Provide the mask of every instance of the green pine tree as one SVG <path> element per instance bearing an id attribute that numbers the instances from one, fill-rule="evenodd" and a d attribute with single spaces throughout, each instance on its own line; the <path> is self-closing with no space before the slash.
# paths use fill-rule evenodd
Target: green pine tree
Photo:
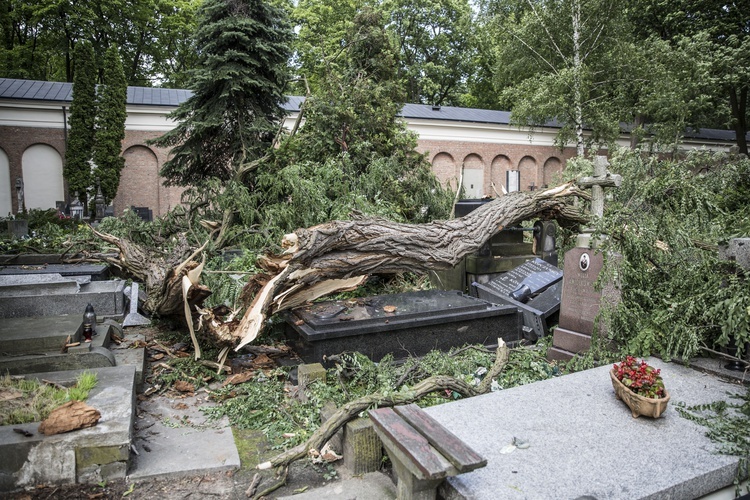
<path id="1" fill-rule="evenodd" d="M 199 27 L 196 34 L 196 44 L 199 55 L 199 64 L 188 86 L 195 92 L 169 116 L 180 124 L 153 142 L 160 147 L 172 147 L 172 157 L 160 170 L 168 185 L 190 185 L 211 178 L 226 181 L 234 177 L 241 165 L 258 158 L 266 152 L 271 144 L 277 127 L 284 114 L 281 104 L 284 100 L 283 89 L 288 77 L 287 63 L 289 58 L 292 29 L 283 10 L 264 0 L 206 0 L 199 10 Z"/>
<path id="2" fill-rule="evenodd" d="M 109 203 L 116 195 L 119 184 L 121 171 L 124 166 L 124 159 L 122 155 L 122 142 L 125 136 L 127 85 L 119 53 L 117 47 L 111 45 L 105 53 L 103 77 L 103 84 L 99 92 L 98 101 L 99 112 L 97 116 L 94 150 L 95 174 L 99 181 L 106 202 Z"/>
<path id="3" fill-rule="evenodd" d="M 74 64 L 75 70 L 73 86 L 73 97 L 70 109 L 70 127 L 65 155 L 64 176 L 67 182 L 71 198 L 77 193 L 80 201 L 86 205 L 87 191 L 92 186 L 91 167 L 90 162 L 93 148 L 96 111 L 96 71 L 93 48 L 89 43 L 81 42 L 76 47 L 74 54 Z"/>

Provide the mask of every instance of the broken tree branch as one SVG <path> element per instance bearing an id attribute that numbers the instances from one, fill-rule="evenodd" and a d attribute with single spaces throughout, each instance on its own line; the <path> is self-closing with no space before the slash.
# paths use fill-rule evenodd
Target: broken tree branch
<path id="1" fill-rule="evenodd" d="M 475 388 L 463 381 L 452 377 L 444 376 L 435 376 L 427 378 L 407 390 L 387 395 L 376 393 L 361 397 L 342 406 L 315 431 L 307 441 L 276 456 L 269 461 L 259 464 L 257 469 L 267 469 L 288 464 L 306 456 L 310 450 L 319 450 L 341 427 L 364 411 L 371 408 L 389 407 L 412 403 L 431 393 L 438 391 L 454 391 L 464 396 L 469 397 L 489 392 L 492 379 L 500 374 L 506 365 L 509 357 L 509 350 L 506 344 L 500 339 L 497 350 L 495 362 L 483 381 Z"/>
<path id="2" fill-rule="evenodd" d="M 574 183 L 570 182 L 554 188 L 530 192 L 516 192 L 485 204 L 464 217 L 423 224 L 398 223 L 382 219 L 358 217 L 344 221 L 332 221 L 286 235 L 282 241 L 282 247 L 286 249 L 280 256 L 265 256 L 259 260 L 259 265 L 273 275 L 258 293 L 233 335 L 240 340 L 236 351 L 256 338 L 268 317 L 275 313 L 342 289 L 336 286 L 354 287 L 372 273 L 425 272 L 431 270 L 444 270 L 452 268 L 464 257 L 479 250 L 490 238 L 504 228 L 534 217 L 554 218 L 586 222 L 587 218 L 566 202 L 569 197 L 586 196 Z M 353 280 L 339 282 L 332 280 Z"/>

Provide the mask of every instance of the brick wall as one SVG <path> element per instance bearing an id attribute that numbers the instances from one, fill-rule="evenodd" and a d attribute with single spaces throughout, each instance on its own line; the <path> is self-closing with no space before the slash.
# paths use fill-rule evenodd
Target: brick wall
<path id="1" fill-rule="evenodd" d="M 561 171 L 567 159 L 575 155 L 575 148 L 566 148 L 562 151 L 557 147 L 528 144 L 494 144 L 464 141 L 447 141 L 419 140 L 417 149 L 425 153 L 439 179 L 456 190 L 462 164 L 464 168 L 482 172 L 483 184 L 481 191 L 488 196 L 495 196 L 505 185 L 505 172 L 510 169 L 521 170 L 521 188 L 527 191 L 532 184 L 537 187 L 553 183 L 554 173 Z M 125 162 L 118 193 L 113 202 L 116 215 L 131 206 L 147 207 L 153 210 L 154 216 L 166 214 L 170 209 L 180 203 L 181 188 L 163 186 L 158 171 L 168 158 L 168 150 L 147 145 L 147 140 L 160 136 L 161 132 L 127 130 L 123 146 Z M 11 187 L 21 175 L 23 151 L 35 144 L 48 144 L 54 148 L 64 157 L 63 129 L 26 128 L 22 127 L 0 127 L 0 146 L 7 154 L 9 160 Z"/>
<path id="2" fill-rule="evenodd" d="M 9 169 L 9 181 L 11 188 L 12 209 L 15 214 L 18 210 L 15 183 L 17 178 L 22 178 L 22 161 L 23 153 L 30 147 L 37 144 L 46 144 L 55 149 L 63 159 L 65 148 L 64 133 L 63 129 L 54 129 L 0 126 L 0 146 L 8 157 Z"/>
<path id="3" fill-rule="evenodd" d="M 456 188 L 462 165 L 467 169 L 478 169 L 484 172 L 484 195 L 495 196 L 495 192 L 502 192 L 501 186 L 505 186 L 506 171 L 510 169 L 521 170 L 521 190 L 528 190 L 532 184 L 537 187 L 553 183 L 555 172 L 561 172 L 567 160 L 575 156 L 575 148 L 566 148 L 561 151 L 558 147 L 527 144 L 494 144 L 464 141 L 448 141 L 418 140 L 418 148 L 420 152 L 426 153 L 436 175 L 444 184 Z"/>

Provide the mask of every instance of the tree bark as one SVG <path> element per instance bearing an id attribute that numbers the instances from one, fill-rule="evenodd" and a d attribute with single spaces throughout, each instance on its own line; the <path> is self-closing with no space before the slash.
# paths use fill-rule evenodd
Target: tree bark
<path id="1" fill-rule="evenodd" d="M 189 246 L 184 236 L 173 251 L 166 254 L 162 254 L 150 251 L 129 240 L 93 230 L 95 235 L 105 241 L 116 246 L 119 250 L 119 254 L 116 258 L 103 256 L 102 260 L 125 271 L 136 280 L 143 283 L 147 297 L 143 306 L 145 310 L 160 316 L 170 316 L 182 313 L 184 309 L 182 295 L 182 277 L 199 265 L 192 258 Z M 201 302 L 211 293 L 206 287 L 196 286 L 191 290 L 189 298 L 190 303 Z"/>
<path id="2" fill-rule="evenodd" d="M 735 132 L 737 145 L 740 153 L 748 155 L 748 147 L 746 138 L 747 132 L 747 122 L 746 117 L 748 90 L 748 86 L 741 86 L 739 89 L 731 88 L 729 94 L 730 98 L 730 102 L 733 118 L 733 127 Z"/>

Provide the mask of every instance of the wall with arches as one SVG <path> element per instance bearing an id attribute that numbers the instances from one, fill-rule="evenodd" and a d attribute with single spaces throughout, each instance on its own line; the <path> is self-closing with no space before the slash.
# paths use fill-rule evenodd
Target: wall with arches
<path id="1" fill-rule="evenodd" d="M 520 188 L 525 191 L 555 184 L 567 160 L 575 155 L 575 148 L 560 149 L 556 147 L 518 144 L 495 144 L 476 142 L 418 140 L 418 149 L 427 155 L 436 175 L 443 185 L 455 190 L 463 165 L 464 181 L 464 198 L 496 197 L 502 195 L 506 182 L 506 171 L 511 170 L 520 170 Z"/>
<path id="2" fill-rule="evenodd" d="M 23 179 L 25 208 L 55 208 L 57 201 L 70 202 L 63 176 L 64 149 L 65 138 L 63 129 L 33 127 L 0 127 L 0 218 L 18 211 L 16 184 L 17 179 Z M 154 216 L 163 215 L 180 202 L 182 187 L 164 187 L 158 173 L 161 166 L 167 159 L 167 151 L 146 145 L 147 140 L 159 136 L 162 132 L 128 130 L 123 145 L 123 154 L 125 162 L 117 195 L 113 201 L 116 216 L 120 215 L 124 209 L 132 206 L 147 207 L 153 210 Z"/>
<path id="3" fill-rule="evenodd" d="M 4 150 L 0 148 L 0 217 L 5 217 L 13 212 L 12 199 L 15 189 L 15 183 L 13 183 L 13 188 L 11 188 L 11 180 L 8 157 Z"/>
<path id="4" fill-rule="evenodd" d="M 63 159 L 59 152 L 51 146 L 46 144 L 34 144 L 25 149 L 22 155 L 21 167 L 24 184 L 24 203 L 26 209 L 44 209 L 55 208 L 58 202 L 65 202 L 65 188 L 63 178 Z"/>
<path id="5" fill-rule="evenodd" d="M 553 146 L 541 146 L 530 144 L 500 144 L 451 140 L 418 140 L 418 150 L 426 154 L 436 175 L 444 185 L 456 190 L 463 169 L 464 198 L 498 197 L 502 194 L 508 170 L 520 170 L 522 191 L 554 184 L 566 161 L 576 154 L 573 148 L 560 149 Z M 26 197 L 33 207 L 46 208 L 54 207 L 57 200 L 71 201 L 65 197 L 67 189 L 62 178 L 62 164 L 64 156 L 64 133 L 62 129 L 0 126 L 0 214 L 17 211 L 15 184 L 17 178 L 25 178 Z M 123 155 L 125 162 L 117 195 L 113 201 L 115 214 L 119 215 L 127 208 L 134 206 L 151 208 L 155 216 L 165 214 L 181 200 L 182 188 L 164 186 L 157 172 L 168 158 L 168 150 L 147 145 L 148 140 L 160 136 L 163 131 L 147 131 L 128 129 L 123 144 Z"/>

